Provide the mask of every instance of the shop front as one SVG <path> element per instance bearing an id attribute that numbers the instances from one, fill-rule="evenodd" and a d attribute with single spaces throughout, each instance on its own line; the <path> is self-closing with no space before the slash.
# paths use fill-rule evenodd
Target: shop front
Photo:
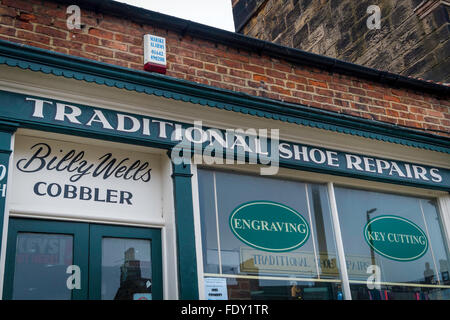
<path id="1" fill-rule="evenodd" d="M 450 229 L 450 168 L 448 140 L 429 136 L 420 138 L 417 133 L 388 131 L 369 121 L 355 122 L 339 118 L 331 124 L 329 113 L 301 117 L 252 108 L 253 100 L 225 91 L 217 92 L 201 86 L 192 89 L 192 84 L 156 76 L 149 80 L 140 72 L 106 77 L 107 68 L 100 64 L 88 74 L 86 62 L 78 61 L 80 72 L 61 70 L 67 63 L 59 60 L 59 68 L 31 64 L 18 56 L 0 65 L 1 193 L 2 226 L 1 259 L 2 299 L 250 299 L 333 300 L 450 299 L 449 257 Z M 51 54 L 38 52 L 43 60 Z"/>

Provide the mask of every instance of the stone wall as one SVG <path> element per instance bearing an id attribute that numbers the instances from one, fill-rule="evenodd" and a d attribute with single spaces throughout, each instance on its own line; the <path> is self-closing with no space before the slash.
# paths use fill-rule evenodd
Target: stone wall
<path id="1" fill-rule="evenodd" d="M 450 83 L 450 30 L 449 17 L 450 7 L 444 1 L 396 0 L 285 0 L 233 0 L 234 7 L 235 25 L 240 29 L 235 31 L 257 38 L 354 63 L 403 75 Z M 369 5 L 378 5 L 381 10 L 381 29 L 371 29 L 367 28 L 367 20 L 372 15 L 366 12 Z M 254 13 L 249 17 L 241 13 Z"/>

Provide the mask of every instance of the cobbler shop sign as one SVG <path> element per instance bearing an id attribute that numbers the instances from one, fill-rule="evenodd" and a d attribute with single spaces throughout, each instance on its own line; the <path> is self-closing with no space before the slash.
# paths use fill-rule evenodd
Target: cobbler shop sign
<path id="1" fill-rule="evenodd" d="M 98 146 L 26 136 L 18 136 L 15 143 L 14 160 L 14 178 L 12 182 L 12 208 L 20 212 L 27 212 L 39 210 L 61 214 L 68 213 L 73 214 L 102 215 L 106 212 L 112 216 L 120 217 L 127 213 L 140 221 L 144 221 L 149 212 L 159 211 L 161 191 L 159 165 L 159 156 L 155 155 Z"/>
<path id="2" fill-rule="evenodd" d="M 22 127 L 61 132 L 79 133 L 97 135 L 114 141 L 118 140 L 131 139 L 137 143 L 168 149 L 186 142 L 194 149 L 204 151 L 214 148 L 214 155 L 219 149 L 219 158 L 230 153 L 236 155 L 243 152 L 247 158 L 256 157 L 260 163 L 267 164 L 267 159 L 282 166 L 310 171 L 354 177 L 450 191 L 450 169 L 419 164 L 346 152 L 286 141 L 279 141 L 271 136 L 267 139 L 249 134 L 235 134 L 229 137 L 224 130 L 198 127 L 192 124 L 178 122 L 168 119 L 162 119 L 83 105 L 74 103 L 4 91 L 0 91 L 0 120 L 15 121 Z M 127 205 L 127 195 L 123 193 L 122 204 Z M 141 180 L 147 177 L 142 171 L 134 177 L 143 175 Z M 37 190 L 42 193 L 45 185 L 40 185 Z M 120 203 L 120 191 L 118 197 Z M 130 176 L 130 171 L 126 176 Z"/>

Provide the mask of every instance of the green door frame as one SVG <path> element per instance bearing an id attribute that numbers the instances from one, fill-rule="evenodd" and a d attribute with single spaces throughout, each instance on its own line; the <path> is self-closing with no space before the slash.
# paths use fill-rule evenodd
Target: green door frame
<path id="1" fill-rule="evenodd" d="M 152 300 L 163 300 L 162 287 L 162 260 L 161 237 L 161 233 L 159 229 L 153 229 L 137 227 L 131 227 L 94 224 L 90 224 L 89 278 L 89 300 L 101 300 L 101 270 L 102 248 L 102 238 L 106 237 L 121 238 L 142 239 L 151 240 L 151 254 L 152 276 Z"/>
<path id="2" fill-rule="evenodd" d="M 3 299 L 8 300 L 12 299 L 14 278 L 17 237 L 19 232 L 39 233 L 48 234 L 64 234 L 73 236 L 73 264 L 80 266 L 81 276 L 81 289 L 72 289 L 72 299 L 77 300 L 84 300 L 88 298 L 88 278 L 83 275 L 88 275 L 88 257 L 87 253 L 89 242 L 89 225 L 85 223 L 53 221 L 34 219 L 11 218 L 9 221 L 8 240 L 6 256 L 6 261 L 4 277 Z"/>
<path id="3" fill-rule="evenodd" d="M 8 300 L 12 299 L 13 292 L 17 236 L 19 232 L 51 234 L 64 234 L 73 236 L 73 264 L 79 266 L 81 271 L 81 289 L 72 289 L 72 300 L 96 300 L 101 298 L 101 263 L 102 237 L 142 239 L 151 240 L 152 286 L 152 298 L 156 300 L 163 299 L 162 286 L 162 258 L 161 235 L 160 229 L 96 224 L 77 222 L 56 221 L 22 218 L 12 218 L 9 220 L 8 237 L 3 294 L 3 299 Z"/>

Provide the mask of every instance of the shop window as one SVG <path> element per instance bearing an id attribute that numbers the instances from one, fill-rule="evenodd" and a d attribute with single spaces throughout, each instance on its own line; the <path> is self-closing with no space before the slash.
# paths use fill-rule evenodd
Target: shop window
<path id="1" fill-rule="evenodd" d="M 436 200 L 432 199 L 405 196 L 386 193 L 359 190 L 341 187 L 335 187 L 335 193 L 350 284 L 352 299 L 412 299 L 416 300 L 427 299 L 450 299 L 449 256 L 445 243 Z M 365 271 L 361 274 L 354 272 L 355 268 L 360 268 Z M 368 268 L 370 280 L 365 272 Z"/>
<path id="2" fill-rule="evenodd" d="M 218 295 L 222 298 L 236 299 L 338 299 L 342 297 L 341 282 L 326 185 L 314 184 L 249 175 L 198 169 L 199 192 L 205 284 L 220 278 L 227 279 L 222 282 L 226 289 L 215 288 L 213 292 L 205 289 L 206 298 L 211 299 Z"/>

